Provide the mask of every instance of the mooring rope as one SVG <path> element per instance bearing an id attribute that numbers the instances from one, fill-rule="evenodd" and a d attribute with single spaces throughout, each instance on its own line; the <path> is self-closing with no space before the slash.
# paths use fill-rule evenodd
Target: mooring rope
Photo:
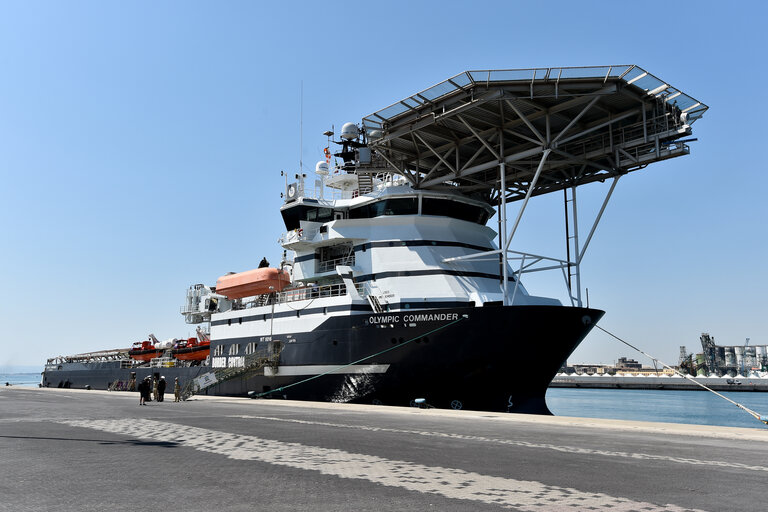
<path id="1" fill-rule="evenodd" d="M 653 361 L 660 364 L 664 367 L 670 369 L 678 375 L 690 381 L 708 391 L 731 403 L 749 414 L 758 420 L 768 425 L 768 416 L 764 416 L 733 400 L 697 381 L 691 376 L 683 373 L 638 348 L 598 325 L 594 326 L 615 339 L 649 358 Z"/>
<path id="2" fill-rule="evenodd" d="M 449 327 L 467 318 L 467 315 L 463 315 L 457 319 L 445 324 L 428 332 L 419 335 L 401 343 L 360 359 L 337 367 L 320 374 L 314 375 L 300 381 L 268 391 L 259 393 L 249 394 L 252 398 L 259 398 L 274 393 L 282 391 L 287 389 L 313 380 L 348 367 L 370 359 L 377 356 L 405 346 L 414 341 Z"/>

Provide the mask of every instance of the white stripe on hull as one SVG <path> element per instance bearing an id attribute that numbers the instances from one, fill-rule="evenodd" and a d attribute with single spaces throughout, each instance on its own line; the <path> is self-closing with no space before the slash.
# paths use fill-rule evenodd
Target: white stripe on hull
<path id="1" fill-rule="evenodd" d="M 275 370 L 269 367 L 264 367 L 264 375 L 272 377 L 283 376 L 305 376 L 318 375 L 327 373 L 334 374 L 381 374 L 386 373 L 390 365 L 388 364 L 375 364 L 371 365 L 352 365 L 341 367 L 337 365 L 308 365 L 280 366 Z"/>

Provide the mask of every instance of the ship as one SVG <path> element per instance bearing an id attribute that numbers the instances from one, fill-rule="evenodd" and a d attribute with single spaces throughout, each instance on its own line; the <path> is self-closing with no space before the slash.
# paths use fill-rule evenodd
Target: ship
<path id="1" fill-rule="evenodd" d="M 214 285 L 199 283 L 189 287 L 181 312 L 188 324 L 197 325 L 197 338 L 49 359 L 43 374 L 43 386 L 119 388 L 148 376 L 180 379 L 187 395 L 204 394 L 549 414 L 545 399 L 546 389 L 560 367 L 605 313 L 584 304 L 580 269 L 584 254 L 619 178 L 656 162 L 689 154 L 693 124 L 708 107 L 635 65 L 595 67 L 465 71 L 353 123 L 345 123 L 338 134 L 328 129 L 325 158 L 316 164 L 314 183 L 303 170 L 285 178 L 281 209 L 283 258 L 274 268 L 264 259 L 256 269 L 221 276 Z M 565 209 L 564 257 L 526 253 L 511 245 L 532 196 L 562 192 Z M 576 188 L 607 180 L 611 185 L 587 236 L 580 238 Z M 563 274 L 568 300 L 531 294 L 522 281 L 527 273 L 553 271 Z M 508 223 L 507 208 L 511 203 L 519 206 L 515 220 Z"/>

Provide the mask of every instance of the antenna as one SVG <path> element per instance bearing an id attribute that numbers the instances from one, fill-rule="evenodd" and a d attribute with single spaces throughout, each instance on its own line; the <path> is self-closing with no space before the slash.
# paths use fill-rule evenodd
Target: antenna
<path id="1" fill-rule="evenodd" d="M 302 154 L 303 146 L 303 79 L 300 84 L 300 146 L 299 150 L 300 156 L 300 165 L 299 172 L 303 174 L 303 152 Z"/>

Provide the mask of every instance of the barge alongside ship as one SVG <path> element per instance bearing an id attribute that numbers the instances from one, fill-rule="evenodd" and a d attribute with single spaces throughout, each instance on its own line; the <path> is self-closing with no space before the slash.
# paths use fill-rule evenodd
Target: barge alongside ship
<path id="1" fill-rule="evenodd" d="M 419 397 L 432 406 L 548 414 L 544 394 L 555 373 L 604 313 L 582 305 L 580 262 L 619 177 L 654 162 L 688 154 L 684 139 L 707 107 L 635 66 L 464 72 L 363 119 L 361 125 L 346 123 L 336 141 L 330 130 L 326 160 L 317 163 L 315 188 L 307 186 L 305 173 L 286 181 L 281 210 L 286 230 L 279 241 L 286 253 L 278 268 L 264 268 L 221 277 L 215 286 L 191 285 L 182 313 L 188 323 L 204 325 L 195 339 L 174 342 L 149 362 L 130 357 L 128 349 L 50 359 L 43 376 L 44 385 L 100 388 L 148 375 L 180 378 L 190 392 L 407 405 Z M 509 249 L 530 197 L 563 190 L 566 209 L 565 258 L 529 254 Z M 611 179 L 610 189 L 584 243 L 579 240 L 576 189 L 579 185 Z M 521 282 L 525 273 L 553 269 L 564 274 L 570 304 L 530 294 Z M 210 354 L 204 359 L 183 357 L 183 350 L 207 343 Z M 507 227 L 507 203 L 519 201 L 520 210 L 512 227 Z M 500 234 L 485 225 L 495 214 Z"/>

